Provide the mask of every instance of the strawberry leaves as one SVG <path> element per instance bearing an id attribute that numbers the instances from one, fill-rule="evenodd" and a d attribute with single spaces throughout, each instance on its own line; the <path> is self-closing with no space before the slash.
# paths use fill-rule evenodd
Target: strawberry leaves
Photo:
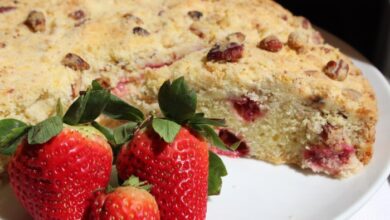
<path id="1" fill-rule="evenodd" d="M 214 195 L 219 195 L 221 190 L 222 184 L 222 177 L 227 175 L 228 174 L 223 162 L 219 156 L 211 151 L 209 151 L 209 166 L 208 187 L 208 194 L 209 196 Z"/>
<path id="2" fill-rule="evenodd" d="M 79 98 L 70 106 L 68 110 L 65 114 L 63 118 L 64 123 L 71 125 L 74 125 L 86 123 L 94 121 L 103 111 L 106 106 L 107 106 L 110 95 L 109 91 L 102 89 L 96 89 L 92 88 L 87 90 L 86 92 L 80 94 Z"/>
<path id="3" fill-rule="evenodd" d="M 23 122 L 15 119 L 2 119 L 4 120 L 0 120 L 0 152 L 1 154 L 10 155 L 13 153 L 24 137 L 30 127 L 31 126 L 29 126 Z"/>
<path id="4" fill-rule="evenodd" d="M 178 124 L 176 122 L 164 119 L 157 118 L 153 118 L 152 122 L 152 126 L 155 132 L 159 134 L 164 140 L 164 141 L 168 143 L 172 143 L 180 130 L 181 126 Z"/>
<path id="5" fill-rule="evenodd" d="M 60 133 L 61 132 L 63 128 L 63 124 L 62 120 L 60 116 L 53 116 L 39 123 L 31 128 L 28 132 L 28 143 L 31 144 L 40 144 L 44 143 L 48 141 L 53 137 Z"/>
<path id="6" fill-rule="evenodd" d="M 191 118 L 195 114 L 196 108 L 197 99 L 195 91 L 191 90 L 184 81 L 184 77 L 180 77 L 172 82 L 172 83 L 168 80 L 164 82 L 159 91 L 158 96 L 158 101 L 160 108 L 162 112 L 166 117 L 171 119 L 179 123 L 183 122 Z"/>

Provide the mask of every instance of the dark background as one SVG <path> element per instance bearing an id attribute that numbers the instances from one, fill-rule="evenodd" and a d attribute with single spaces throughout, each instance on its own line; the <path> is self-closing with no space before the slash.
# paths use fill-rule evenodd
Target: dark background
<path id="1" fill-rule="evenodd" d="M 296 15 L 301 15 L 306 17 L 314 24 L 332 33 L 347 42 L 360 52 L 366 57 L 387 76 L 390 77 L 390 4 L 390 0 L 275 0 Z"/>

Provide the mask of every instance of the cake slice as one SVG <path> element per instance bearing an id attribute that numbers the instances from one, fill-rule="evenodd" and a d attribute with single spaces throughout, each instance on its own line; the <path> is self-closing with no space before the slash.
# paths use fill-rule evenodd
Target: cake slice
<path id="1" fill-rule="evenodd" d="M 205 112 L 208 117 L 226 118 L 228 127 L 219 129 L 219 135 L 228 145 L 242 140 L 237 155 L 251 157 L 277 164 L 288 163 L 311 169 L 315 172 L 322 172 L 334 176 L 343 177 L 358 172 L 370 159 L 374 140 L 376 117 L 376 106 L 373 92 L 359 70 L 343 55 L 333 48 L 326 46 L 325 50 L 321 48 L 311 48 L 305 52 L 299 53 L 284 43 L 280 51 L 276 53 L 264 50 L 255 45 L 242 43 L 240 49 L 231 54 L 239 53 L 241 57 L 233 62 L 219 59 L 209 59 L 215 49 L 207 49 L 192 54 L 166 68 L 147 71 L 144 76 L 144 83 L 138 95 L 128 96 L 130 101 L 150 112 L 155 108 L 155 98 L 157 90 L 164 80 L 183 76 L 198 93 L 199 111 Z M 331 70 L 337 76 L 329 75 Z"/>
<path id="2" fill-rule="evenodd" d="M 32 123 L 36 123 L 54 112 L 58 97 L 66 105 L 70 104 L 79 91 L 84 90 L 95 78 L 114 93 L 146 112 L 157 111 L 156 96 L 158 88 L 166 80 L 184 76 L 186 80 L 199 94 L 199 111 L 205 112 L 208 117 L 226 118 L 229 127 L 218 129 L 219 136 L 228 144 L 243 141 L 234 156 L 244 156 L 259 159 L 277 164 L 288 163 L 338 177 L 344 177 L 357 172 L 370 160 L 374 141 L 377 112 L 374 93 L 367 81 L 350 60 L 337 49 L 325 43 L 321 36 L 304 17 L 294 16 L 272 0 L 227 0 L 215 1 L 193 0 L 139 1 L 95 1 L 89 0 L 67 1 L 19 1 L 5 0 L 0 7 L 0 32 L 0 118 L 15 118 Z"/>

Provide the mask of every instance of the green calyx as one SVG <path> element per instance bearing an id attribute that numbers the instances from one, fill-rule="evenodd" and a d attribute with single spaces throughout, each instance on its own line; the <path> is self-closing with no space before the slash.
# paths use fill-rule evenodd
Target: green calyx
<path id="1" fill-rule="evenodd" d="M 131 175 L 127 180 L 123 182 L 121 186 L 124 187 L 134 187 L 140 189 L 147 190 L 145 191 L 150 192 L 152 185 L 147 183 L 147 181 L 140 181 L 140 180 L 137 176 Z M 119 186 L 115 186 L 109 185 L 106 188 L 106 193 L 110 193 L 114 191 Z"/>
<path id="2" fill-rule="evenodd" d="M 122 186 L 130 186 L 138 188 L 143 189 L 149 192 L 152 187 L 152 185 L 147 183 L 147 181 L 139 181 L 141 180 L 137 177 L 133 175 L 132 174 L 127 180 L 123 182 Z"/>

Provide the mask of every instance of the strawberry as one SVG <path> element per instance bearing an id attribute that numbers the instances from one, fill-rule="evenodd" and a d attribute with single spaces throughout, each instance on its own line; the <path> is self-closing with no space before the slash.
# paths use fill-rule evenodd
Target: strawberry
<path id="1" fill-rule="evenodd" d="M 85 217 L 94 191 L 107 186 L 110 178 L 113 159 L 113 154 L 110 144 L 116 145 L 124 143 L 130 136 L 132 129 L 137 123 L 133 122 L 128 123 L 116 129 L 110 134 L 102 133 L 91 125 L 100 128 L 94 120 L 102 113 L 114 118 L 131 120 L 135 121 L 143 119 L 143 114 L 131 106 L 125 103 L 105 90 L 94 81 L 91 88 L 84 92 L 80 93 L 80 97 L 72 104 L 63 117 L 61 104 L 58 105 L 57 114 L 33 126 L 15 119 L 6 119 L 0 120 L 0 154 L 13 155 L 8 167 L 11 186 L 18 199 L 34 219 L 62 219 L 66 220 L 81 219 Z"/>
<path id="2" fill-rule="evenodd" d="M 95 129 L 91 127 L 67 127 L 46 143 L 31 145 L 26 140 L 22 142 L 16 151 L 9 164 L 8 171 L 12 188 L 22 204 L 34 219 L 81 219 L 84 215 L 93 191 L 99 188 L 104 187 L 108 184 L 111 171 L 111 166 L 113 158 L 111 148 L 103 136 Z"/>
<path id="3" fill-rule="evenodd" d="M 88 219 L 93 220 L 159 220 L 160 218 L 158 207 L 156 201 L 152 195 L 147 191 L 148 185 L 144 185 L 144 182 L 140 182 L 137 177 L 131 176 L 122 186 L 115 189 L 100 190 L 95 193 L 95 197 L 89 212 Z"/>
<path id="4" fill-rule="evenodd" d="M 122 148 L 117 160 L 117 167 L 120 179 L 125 179 L 129 176 L 136 175 L 152 184 L 151 192 L 156 198 L 159 206 L 162 219 L 205 219 L 207 199 L 208 159 L 208 145 L 204 141 L 200 140 L 186 128 L 181 128 L 175 139 L 172 143 L 167 143 L 162 140 L 158 134 L 151 130 L 138 132 L 130 143 Z"/>
<path id="5" fill-rule="evenodd" d="M 153 185 L 151 192 L 155 197 L 159 206 L 161 220 L 186 219 L 205 219 L 207 206 L 207 195 L 219 194 L 221 187 L 221 177 L 227 175 L 226 170 L 220 158 L 208 150 L 209 145 L 201 135 L 206 136 L 213 144 L 227 150 L 215 131 L 209 125 L 223 126 L 223 120 L 205 118 L 202 113 L 195 113 L 196 107 L 196 95 L 185 83 L 183 77 L 171 82 L 167 81 L 160 88 L 158 97 L 161 110 L 166 118 L 150 118 L 144 122 L 130 142 L 124 145 L 118 156 L 116 164 L 119 178 L 123 180 L 132 175 L 136 175 Z"/>

